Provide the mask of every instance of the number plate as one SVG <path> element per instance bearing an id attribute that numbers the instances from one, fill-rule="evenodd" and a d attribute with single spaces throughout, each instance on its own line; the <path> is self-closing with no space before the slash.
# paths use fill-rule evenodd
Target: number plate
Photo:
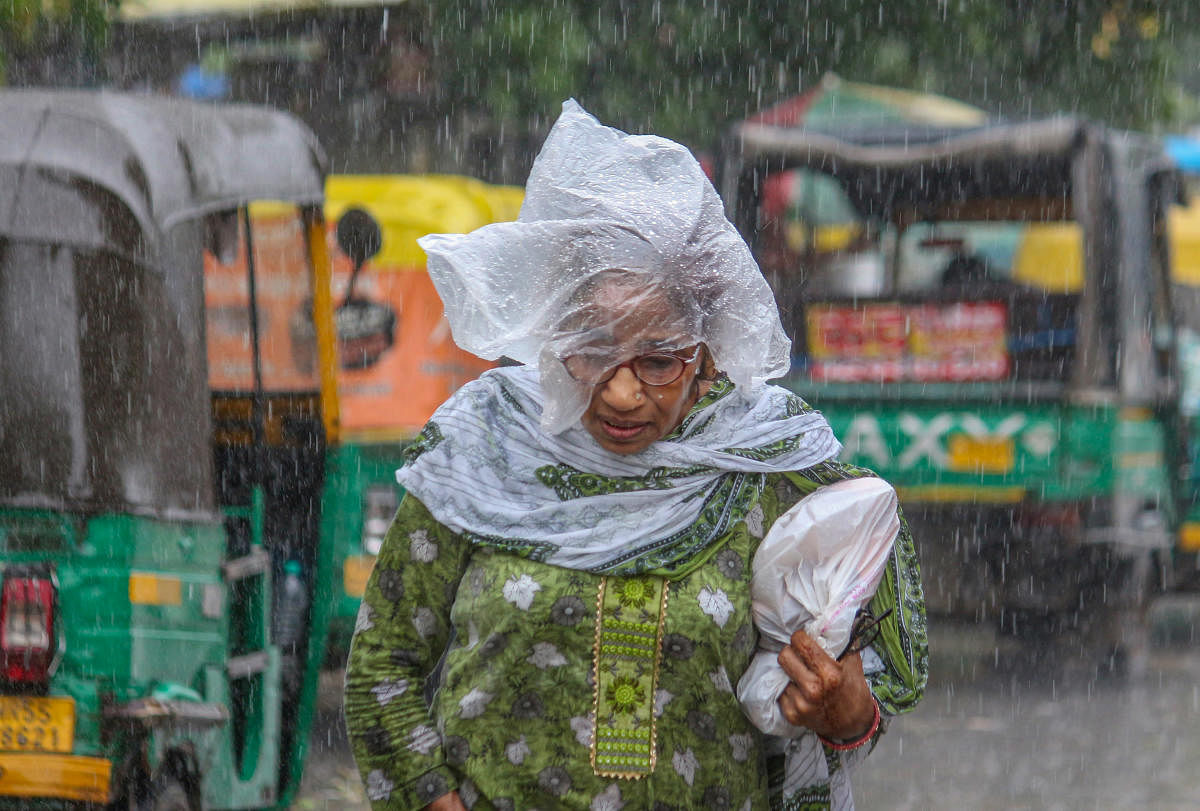
<path id="1" fill-rule="evenodd" d="M 67 753 L 72 751 L 75 720 L 75 701 L 70 698 L 51 698 L 16 696 L 0 696 L 0 751 L 62 752 Z"/>

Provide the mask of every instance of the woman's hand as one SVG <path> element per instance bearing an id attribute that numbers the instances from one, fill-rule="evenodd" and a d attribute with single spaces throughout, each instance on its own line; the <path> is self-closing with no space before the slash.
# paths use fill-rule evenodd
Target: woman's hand
<path id="1" fill-rule="evenodd" d="M 426 811 L 467 811 L 456 790 L 452 791 L 438 798 L 424 807 Z"/>
<path id="2" fill-rule="evenodd" d="M 865 734 L 874 720 L 874 701 L 863 673 L 861 658 L 857 651 L 838 662 L 827 654 L 812 637 L 802 631 L 796 631 L 779 655 L 778 660 L 791 682 L 785 689 L 778 702 L 785 719 L 793 725 L 808 728 L 824 738 L 835 740 L 852 740 Z"/>

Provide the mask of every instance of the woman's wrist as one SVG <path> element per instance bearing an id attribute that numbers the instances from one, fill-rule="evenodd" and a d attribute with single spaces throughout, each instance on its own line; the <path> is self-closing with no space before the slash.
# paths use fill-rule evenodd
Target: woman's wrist
<path id="1" fill-rule="evenodd" d="M 881 720 L 881 712 L 877 701 L 872 697 L 873 716 L 870 724 L 866 731 L 857 737 L 847 740 L 838 740 L 827 738 L 818 733 L 818 737 L 824 745 L 836 751 L 847 751 L 859 748 L 869 742 L 874 736 L 879 728 Z"/>

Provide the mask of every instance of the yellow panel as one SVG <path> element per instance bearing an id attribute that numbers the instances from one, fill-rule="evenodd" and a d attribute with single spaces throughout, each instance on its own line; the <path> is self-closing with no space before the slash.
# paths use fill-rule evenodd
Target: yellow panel
<path id="1" fill-rule="evenodd" d="M 416 437 L 419 432 L 419 428 L 397 426 L 391 427 L 373 427 L 349 429 L 342 431 L 341 437 L 348 443 L 369 444 L 376 444 L 393 443 L 410 441 Z"/>
<path id="2" fill-rule="evenodd" d="M 1194 202 L 1187 207 L 1172 206 L 1168 216 L 1168 230 L 1171 250 L 1172 274 L 1173 280 L 1179 283 L 1192 286 L 1200 286 L 1200 203 Z"/>
<path id="3" fill-rule="evenodd" d="M 448 175 L 332 175 L 327 178 L 325 212 L 328 222 L 335 223 L 349 208 L 363 208 L 379 222 L 382 232 L 382 245 L 379 254 L 367 263 L 369 268 L 384 271 L 424 269 L 426 257 L 415 240 L 429 233 L 466 233 L 489 223 L 515 217 L 523 191 L 517 187 L 491 186 L 467 177 Z"/>
<path id="4" fill-rule="evenodd" d="M 0 797 L 49 798 L 95 803 L 107 803 L 109 799 L 111 764 L 108 759 L 77 756 L 46 754 L 0 754 Z"/>
<path id="5" fill-rule="evenodd" d="M 367 581 L 375 563 L 376 557 L 367 555 L 347 557 L 343 567 L 343 585 L 345 593 L 351 597 L 362 597 L 365 591 Z"/>
<path id="6" fill-rule="evenodd" d="M 331 289 L 331 261 L 326 241 L 325 222 L 320 211 L 310 211 L 306 214 L 307 230 L 307 240 L 312 264 L 313 278 L 313 313 L 321 387 L 322 413 L 327 441 L 333 443 L 339 440 L 341 426 L 341 411 L 337 381 L 337 352 L 334 325 L 334 308 Z"/>
<path id="7" fill-rule="evenodd" d="M 1068 293 L 1081 291 L 1083 276 L 1082 230 L 1075 222 L 1030 224 L 1025 232 L 1014 257 L 1013 279 L 1051 292 Z M 1200 287 L 1200 201 L 1186 207 L 1172 206 L 1167 219 L 1171 254 L 1171 276 L 1176 283 Z"/>
<path id="8" fill-rule="evenodd" d="M 277 218 L 282 219 L 294 218 L 297 211 L 297 204 L 290 202 L 263 200 L 255 200 L 248 204 L 249 212 L 252 220 Z"/>
<path id="9" fill-rule="evenodd" d="M 1056 223 L 1038 223 L 1029 225 L 1022 236 L 1013 260 L 1012 276 L 1014 281 L 1033 286 L 1051 293 L 1065 293 L 1080 292 L 1083 282 L 1083 264 L 1082 231 L 1078 224 L 1071 222 Z"/>
<path id="10" fill-rule="evenodd" d="M 978 503 L 1000 503 L 1007 504 L 1020 502 L 1025 497 L 1025 489 L 1021 487 L 989 487 L 969 485 L 924 485 L 926 486 L 897 487 L 898 499 L 903 503 L 944 503 L 955 502 Z"/>
<path id="11" fill-rule="evenodd" d="M 856 240 L 861 237 L 863 227 L 854 223 L 820 225 L 812 229 L 815 252 L 826 253 L 845 250 Z M 791 221 L 785 228 L 785 237 L 788 248 L 795 252 L 806 251 L 809 247 L 808 243 L 810 230 L 806 224 Z"/>
<path id="12" fill-rule="evenodd" d="M 518 186 L 496 185 L 487 185 L 484 190 L 492 209 L 493 219 L 498 222 L 507 221 L 513 221 L 517 219 L 524 197 L 524 189 Z"/>
<path id="13" fill-rule="evenodd" d="M 132 572 L 129 579 L 129 598 L 131 603 L 149 605 L 180 605 L 182 601 L 182 588 L 180 579 L 175 577 L 169 577 L 151 573 Z"/>
<path id="14" fill-rule="evenodd" d="M 1200 551 L 1200 523 L 1186 523 L 1181 526 L 1179 536 L 1179 542 L 1181 550 L 1191 552 Z"/>
<path id="15" fill-rule="evenodd" d="M 0 751 L 32 751 L 69 753 L 73 747 L 75 720 L 75 699 L 63 697 L 0 696 Z"/>
<path id="16" fill-rule="evenodd" d="M 1137 422 L 1145 422 L 1154 418 L 1154 412 L 1149 408 L 1142 406 L 1124 406 L 1119 409 L 1118 415 L 1122 421 Z"/>
<path id="17" fill-rule="evenodd" d="M 1005 473 L 1011 470 L 1014 464 L 1014 450 L 1013 441 L 1008 438 L 977 438 L 961 434 L 949 436 L 948 445 L 948 466 L 950 470 L 966 472 Z"/>
<path id="18" fill-rule="evenodd" d="M 1164 461 L 1160 451 L 1145 451 L 1143 452 L 1136 452 L 1122 453 L 1117 456 L 1117 467 L 1123 470 L 1155 469 L 1161 467 Z"/>
<path id="19" fill-rule="evenodd" d="M 988 115 L 984 110 L 944 96 L 876 85 L 847 82 L 836 79 L 847 92 L 877 101 L 883 104 L 907 110 L 921 120 L 949 125 L 973 126 L 985 123 Z"/>

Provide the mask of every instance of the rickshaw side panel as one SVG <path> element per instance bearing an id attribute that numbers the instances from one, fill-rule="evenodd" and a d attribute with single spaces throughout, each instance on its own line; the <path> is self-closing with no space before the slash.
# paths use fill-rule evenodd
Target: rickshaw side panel
<path id="1" fill-rule="evenodd" d="M 335 558 L 332 564 L 330 612 L 326 666 L 337 668 L 344 663 L 368 577 L 373 569 L 376 555 L 364 546 L 364 538 L 369 537 L 368 522 L 376 522 L 371 530 L 378 534 L 380 519 L 390 518 L 387 505 L 369 515 L 368 491 L 387 501 L 389 493 L 392 505 L 398 505 L 404 492 L 394 474 L 403 461 L 404 441 L 372 441 L 351 438 L 333 453 L 337 460 L 330 468 L 339 471 L 336 483 L 332 483 L 328 509 L 337 519 L 330 528 Z"/>

